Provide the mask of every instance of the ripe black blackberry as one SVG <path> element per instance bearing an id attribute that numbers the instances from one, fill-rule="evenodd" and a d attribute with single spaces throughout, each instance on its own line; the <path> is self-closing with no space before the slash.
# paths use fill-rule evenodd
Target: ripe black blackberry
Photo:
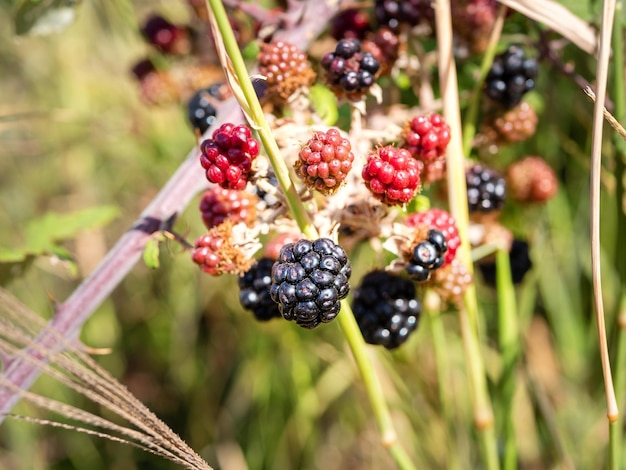
<path id="1" fill-rule="evenodd" d="M 506 193 L 506 185 L 505 180 L 499 173 L 492 169 L 484 167 L 477 163 L 466 171 L 466 177 L 468 208 L 470 213 L 475 212 L 487 213 L 501 209 L 504 204 Z"/>
<path id="2" fill-rule="evenodd" d="M 412 249 L 409 259 L 405 268 L 411 279 L 417 282 L 424 282 L 430 279 L 432 271 L 440 268 L 445 262 L 448 246 L 445 234 L 439 230 L 435 229 L 429 229 L 425 239 L 417 242 Z"/>
<path id="3" fill-rule="evenodd" d="M 277 259 L 272 268 L 272 284 L 270 290 L 271 299 L 277 303 L 281 314 L 287 320 L 293 320 L 302 327 L 310 329 L 317 327 L 321 322 L 328 322 L 335 318 L 340 310 L 340 300 L 346 297 L 349 291 L 349 278 L 351 274 L 351 266 L 344 249 L 326 237 L 313 241 L 302 239 L 295 243 L 289 243 L 283 246 Z"/>
<path id="4" fill-rule="evenodd" d="M 524 94 L 534 88 L 538 70 L 538 65 L 536 59 L 526 57 L 524 50 L 521 45 L 513 44 L 508 46 L 505 52 L 496 56 L 485 82 L 485 92 L 488 97 L 505 107 L 510 108 L 520 103 Z"/>
<path id="5" fill-rule="evenodd" d="M 434 11 L 429 0 L 376 0 L 374 9 L 377 22 L 381 26 L 386 26 L 395 32 L 399 31 L 404 24 L 404 26 L 413 27 L 423 21 L 433 24 L 434 20 Z"/>
<path id="6" fill-rule="evenodd" d="M 519 239 L 514 239 L 509 253 L 512 281 L 515 284 L 521 283 L 526 274 L 532 267 L 532 263 L 529 256 L 529 247 L 526 241 Z M 485 283 L 491 286 L 495 286 L 496 282 L 496 265 L 492 258 L 491 260 L 477 263 Z"/>
<path id="7" fill-rule="evenodd" d="M 405 342 L 413 331 L 417 328 L 421 311 L 421 304 L 415 297 L 415 288 L 412 282 L 403 278 L 398 275 L 381 270 L 377 270 L 365 275 L 359 286 L 355 289 L 352 304 L 353 313 L 365 340 L 368 344 L 382 345 L 388 349 L 396 348 Z"/>
<path id="8" fill-rule="evenodd" d="M 239 299 L 243 308 L 252 311 L 256 319 L 260 321 L 267 321 L 273 318 L 277 318 L 281 316 L 278 306 L 272 299 L 270 295 L 270 287 L 272 282 L 271 275 L 272 267 L 274 263 L 274 259 L 268 257 L 264 257 L 255 262 L 253 266 L 238 279 L 239 293 Z"/>
<path id="9" fill-rule="evenodd" d="M 194 129 L 198 130 L 200 134 L 204 134 L 209 127 L 215 123 L 217 116 L 217 111 L 213 104 L 219 99 L 219 91 L 222 84 L 215 84 L 209 87 L 201 89 L 195 92 L 193 96 L 189 100 L 187 104 L 187 114 L 188 120 Z"/>
<path id="10" fill-rule="evenodd" d="M 369 52 L 362 52 L 361 42 L 355 38 L 341 39 L 337 44 L 334 52 L 330 52 L 324 55 L 321 61 L 321 65 L 326 71 L 326 81 L 338 97 L 345 97 L 351 100 L 358 100 L 365 94 L 374 83 L 376 75 L 380 68 L 380 62 Z"/>

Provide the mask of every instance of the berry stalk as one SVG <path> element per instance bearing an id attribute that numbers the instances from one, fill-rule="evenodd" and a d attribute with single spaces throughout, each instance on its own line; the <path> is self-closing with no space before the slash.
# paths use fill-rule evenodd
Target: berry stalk
<path id="1" fill-rule="evenodd" d="M 465 174 L 465 160 L 461 139 L 461 125 L 457 78 L 453 52 L 452 25 L 450 3 L 443 0 L 436 0 L 435 5 L 435 13 L 437 36 L 440 84 L 443 103 L 444 118 L 451 128 L 451 140 L 449 146 L 447 159 L 449 198 L 450 211 L 456 221 L 461 240 L 460 259 L 472 273 L 471 253 L 468 236 L 469 221 Z M 499 468 L 496 439 L 493 424 L 493 411 L 487 388 L 484 364 L 481 354 L 477 329 L 478 306 L 476 292 L 473 285 L 467 289 L 464 297 L 465 308 L 459 308 L 459 321 L 466 356 L 475 423 L 478 431 L 485 467 L 490 470 Z"/>

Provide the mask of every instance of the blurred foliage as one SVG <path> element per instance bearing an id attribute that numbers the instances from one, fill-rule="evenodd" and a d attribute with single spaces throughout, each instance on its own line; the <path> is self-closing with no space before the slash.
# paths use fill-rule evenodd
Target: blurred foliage
<path id="1" fill-rule="evenodd" d="M 13 28 L 13 14 L 39 2 L 0 3 L 0 245 L 18 253 L 0 282 L 34 310 L 50 317 L 53 310 L 48 294 L 62 300 L 89 274 L 174 171 L 196 141 L 179 104 L 151 108 L 142 103 L 129 67 L 149 52 L 137 29 L 143 18 L 155 10 L 182 24 L 191 17 L 183 2 L 113 1 L 82 2 L 74 22 L 59 35 L 13 37 L 29 24 Z M 153 270 L 139 264 L 86 324 L 81 338 L 88 346 L 113 350 L 98 360 L 217 469 L 347 468 L 372 469 L 392 468 L 391 460 L 382 448 L 364 391 L 336 324 L 308 332 L 283 322 L 257 323 L 238 305 L 236 279 L 203 276 L 175 242 L 166 241 L 158 254 L 152 245 L 145 257 Z M 542 155 L 560 176 L 561 190 L 545 207 L 506 206 L 502 220 L 518 237 L 529 239 L 534 269 L 517 289 L 518 307 L 526 351 L 515 397 L 515 424 L 522 468 L 551 468 L 556 462 L 571 461 L 579 468 L 598 468 L 604 458 L 606 421 L 602 379 L 593 317 L 589 249 L 589 155 L 592 106 L 575 84 L 546 64 L 531 100 L 543 108 L 535 138 L 485 157 L 499 169 L 523 155 Z M 428 317 L 424 317 L 419 331 L 398 352 L 371 349 L 403 441 L 420 468 L 478 467 L 460 335 L 454 314 L 443 315 L 451 375 L 444 391 L 452 408 L 449 422 L 442 414 Z M 8 420 L 0 428 L 0 468 L 20 470 L 117 469 L 172 469 L 174 465 L 132 448 L 77 433 Z M 615 234 L 617 208 L 612 149 L 607 146 L 602 215 L 603 279 L 612 340 L 622 287 L 612 261 L 623 255 Z M 495 291 L 476 277 L 483 311 L 484 354 L 490 381 L 495 385 L 502 370 L 497 347 Z M 107 413 L 43 376 L 32 389 L 96 413 Z M 337 110 L 323 87 L 314 87 L 314 104 L 328 122 L 350 119 L 344 107 Z M 577 73 L 592 81 L 594 61 L 572 46 L 565 46 L 564 58 L 576 64 Z M 176 225 L 181 234 L 199 234 L 204 230 L 194 202 Z M 377 263 L 377 255 L 365 247 L 355 253 L 355 280 Z M 43 228 L 56 214 L 93 215 L 95 219 L 64 219 L 62 234 Z M 534 29 L 518 16 L 505 28 L 505 36 L 514 40 Z M 470 89 L 478 59 L 459 63 L 461 89 Z M 29 242 L 33 227 L 44 237 L 35 251 Z M 16 413 L 51 418 L 20 403 Z M 398 92 L 414 101 L 407 76 Z M 119 207 L 119 216 L 113 221 L 111 207 Z M 77 272 L 66 269 L 75 261 Z"/>

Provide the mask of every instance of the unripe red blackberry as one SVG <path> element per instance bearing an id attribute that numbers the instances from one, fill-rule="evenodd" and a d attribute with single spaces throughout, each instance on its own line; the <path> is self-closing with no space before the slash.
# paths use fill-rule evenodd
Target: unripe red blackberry
<path id="1" fill-rule="evenodd" d="M 371 31 L 369 16 L 365 10 L 354 8 L 349 8 L 339 12 L 333 19 L 331 23 L 330 30 L 331 36 L 337 40 L 340 40 L 346 38 L 352 38 L 363 39 L 367 32 Z"/>
<path id="2" fill-rule="evenodd" d="M 317 131 L 313 136 L 299 152 L 299 158 L 295 164 L 296 173 L 303 179 L 306 186 L 327 195 L 336 192 L 342 185 L 351 169 L 354 158 L 349 141 L 341 136 L 337 129 L 332 128 L 325 132 Z"/>
<path id="3" fill-rule="evenodd" d="M 222 223 L 226 220 L 230 220 L 234 224 L 243 222 L 250 226 L 254 223 L 256 215 L 256 204 L 259 198 L 255 195 L 241 191 L 226 189 L 214 185 L 210 190 L 205 191 L 200 201 L 199 208 L 202 214 L 202 218 L 205 225 L 209 229 Z"/>
<path id="4" fill-rule="evenodd" d="M 272 41 L 274 42 L 261 44 L 261 49 L 258 56 L 259 72 L 266 77 L 267 92 L 266 96 L 268 100 L 284 104 L 290 96 L 300 88 L 307 87 L 314 83 L 316 76 L 307 59 L 306 54 L 295 46 L 284 41 Z"/>
<path id="5" fill-rule="evenodd" d="M 426 115 L 416 116 L 406 121 L 403 126 L 402 133 L 403 142 L 402 147 L 407 149 L 414 158 L 423 161 L 433 160 L 443 156 L 450 141 L 450 127 L 444 120 L 442 116 L 436 113 L 431 113 Z"/>
<path id="6" fill-rule="evenodd" d="M 232 237 L 232 223 L 227 221 L 209 230 L 209 232 L 196 240 L 192 254 L 192 261 L 197 264 L 208 274 L 216 276 L 227 273 L 239 274 L 248 270 L 254 261 L 242 252 L 238 247 L 233 244 Z"/>
<path id="7" fill-rule="evenodd" d="M 272 284 L 270 290 L 271 298 L 276 302 L 283 317 L 287 320 L 293 320 L 302 327 L 311 329 L 323 322 L 328 322 L 335 318 L 340 310 L 340 300 L 346 297 L 350 289 L 349 280 L 351 273 L 351 266 L 344 249 L 325 237 L 312 241 L 302 239 L 293 244 L 286 244 L 281 250 L 279 256 L 272 269 Z"/>
<path id="8" fill-rule="evenodd" d="M 330 52 L 324 55 L 321 61 L 321 65 L 327 71 L 326 80 L 329 86 L 338 97 L 353 100 L 357 100 L 363 97 L 374 83 L 381 64 L 370 52 L 362 52 L 361 44 L 359 40 L 352 38 L 340 40 L 337 44 L 334 52 Z"/>
<path id="9" fill-rule="evenodd" d="M 432 24 L 434 21 L 434 12 L 430 0 L 375 0 L 375 14 L 379 25 L 388 27 L 398 33 L 403 26 L 410 27 L 415 26 L 421 22 L 428 22 Z"/>
<path id="10" fill-rule="evenodd" d="M 201 164 L 206 171 L 206 177 L 211 182 L 217 184 L 226 189 L 242 190 L 246 186 L 249 176 L 252 171 L 252 162 L 257 156 L 259 152 L 259 142 L 252 137 L 250 129 L 244 125 L 235 125 L 231 123 L 225 123 L 213 132 L 212 138 L 204 140 L 201 145 L 201 155 L 200 160 Z"/>
<path id="11" fill-rule="evenodd" d="M 389 205 L 399 205 L 408 203 L 414 197 L 420 186 L 419 167 L 418 163 L 406 149 L 402 149 L 391 146 L 386 146 L 377 149 L 369 154 L 367 162 L 361 172 L 366 185 L 375 198 Z"/>
<path id="12" fill-rule="evenodd" d="M 482 137 L 486 144 L 508 144 L 520 142 L 527 140 L 535 134 L 538 118 L 534 108 L 526 102 L 522 102 L 503 113 L 499 110 L 495 110 L 487 116 L 481 126 L 479 140 Z"/>
<path id="13" fill-rule="evenodd" d="M 504 204 L 506 193 L 506 186 L 505 179 L 496 171 L 492 169 L 484 167 L 479 164 L 477 164 L 466 170 L 466 177 L 468 208 L 470 213 L 475 212 L 487 213 L 501 209 Z"/>
<path id="14" fill-rule="evenodd" d="M 488 45 L 490 35 L 496 20 L 498 5 L 497 0 L 452 0 L 451 5 L 452 21 L 455 38 L 461 45 L 466 46 L 469 51 L 473 53 L 481 53 L 485 51 Z"/>
<path id="15" fill-rule="evenodd" d="M 444 210 L 436 208 L 432 208 L 424 212 L 410 214 L 404 222 L 406 225 L 420 229 L 429 229 L 433 228 L 442 232 L 445 237 L 447 244 L 447 250 L 444 261 L 444 266 L 449 264 L 454 258 L 457 250 L 461 243 L 460 237 L 453 216 L 448 212 Z"/>
<path id="16" fill-rule="evenodd" d="M 153 15 L 147 19 L 141 29 L 142 33 L 148 42 L 154 46 L 163 53 L 180 55 L 187 54 L 191 51 L 191 43 L 188 31 L 186 27 L 178 26 L 171 23 L 160 15 Z"/>
<path id="17" fill-rule="evenodd" d="M 210 87 L 201 89 L 195 92 L 193 96 L 187 101 L 187 116 L 190 123 L 200 134 L 204 134 L 215 122 L 217 117 L 217 111 L 215 107 L 215 103 L 218 99 L 219 90 L 222 84 L 215 84 Z"/>
<path id="18" fill-rule="evenodd" d="M 243 308 L 252 311 L 257 320 L 262 321 L 267 321 L 273 318 L 280 318 L 281 316 L 278 306 L 272 299 L 270 295 L 270 287 L 272 282 L 271 275 L 272 267 L 275 259 L 264 257 L 255 262 L 249 270 L 239 277 L 238 284 L 240 290 L 239 295 L 239 299 Z"/>
<path id="19" fill-rule="evenodd" d="M 388 75 L 391 71 L 400 53 L 400 40 L 397 34 L 392 31 L 389 28 L 383 27 L 376 31 L 369 33 L 362 43 L 362 47 L 364 51 L 369 52 L 378 60 L 381 65 L 379 75 Z"/>
<path id="20" fill-rule="evenodd" d="M 485 81 L 485 92 L 487 96 L 497 103 L 507 108 L 511 108 L 521 102 L 523 95 L 534 88 L 538 70 L 537 60 L 533 58 L 527 58 L 521 45 L 516 44 L 512 44 L 503 53 L 496 56 Z"/>
<path id="21" fill-rule="evenodd" d="M 558 189 L 558 179 L 553 169 L 541 157 L 535 156 L 528 156 L 511 164 L 508 168 L 506 173 L 506 177 L 509 193 L 513 199 L 523 202 L 544 202 L 552 198 L 556 193 Z"/>
<path id="22" fill-rule="evenodd" d="M 415 297 L 415 287 L 413 283 L 397 275 L 381 270 L 376 270 L 364 276 L 360 284 L 354 291 L 352 307 L 356 320 L 366 342 L 370 344 L 382 345 L 389 349 L 396 348 L 405 342 L 413 331 L 417 328 L 421 311 L 421 304 Z"/>

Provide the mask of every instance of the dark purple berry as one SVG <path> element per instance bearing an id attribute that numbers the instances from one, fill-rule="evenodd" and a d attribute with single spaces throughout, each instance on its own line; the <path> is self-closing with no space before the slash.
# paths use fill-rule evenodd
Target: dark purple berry
<path id="1" fill-rule="evenodd" d="M 270 258 L 261 258 L 245 273 L 238 279 L 239 293 L 239 299 L 243 308 L 252 311 L 257 320 L 264 321 L 281 316 L 278 306 L 271 298 L 270 289 L 272 282 L 271 273 L 274 260 Z"/>

